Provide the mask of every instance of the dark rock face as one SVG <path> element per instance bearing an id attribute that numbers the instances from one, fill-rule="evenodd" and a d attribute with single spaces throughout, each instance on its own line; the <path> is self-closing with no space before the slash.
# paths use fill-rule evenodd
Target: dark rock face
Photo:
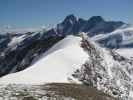
<path id="1" fill-rule="evenodd" d="M 1 35 L 0 33 L 0 52 L 2 52 L 4 48 L 6 48 L 8 43 L 11 41 L 10 36 L 6 34 L 7 35 Z"/>
<path id="2" fill-rule="evenodd" d="M 46 36 L 42 35 L 41 37 L 40 33 L 31 33 L 33 34 L 27 35 L 25 36 L 23 41 L 22 41 L 15 46 L 11 47 L 7 47 L 3 48 L 3 50 L 4 51 L 0 52 L 0 76 L 2 76 L 9 73 L 20 71 L 26 68 L 31 64 L 34 59 L 35 58 L 40 55 L 46 51 L 53 45 L 60 40 L 64 38 L 65 37 L 59 36 L 55 36 L 57 35 L 53 36 L 52 35 L 50 36 Z M 7 44 L 8 46 L 8 41 Z M 14 36 L 13 38 L 15 38 Z M 45 37 L 42 37 L 43 36 Z"/>
<path id="3" fill-rule="evenodd" d="M 75 16 L 74 15 L 70 15 L 66 17 L 62 23 L 58 24 L 57 25 L 57 32 L 60 34 L 69 35 L 67 34 L 72 34 L 74 31 L 74 29 L 77 25 L 77 20 Z M 75 31 L 76 31 L 76 30 L 75 29 Z"/>
<path id="4" fill-rule="evenodd" d="M 108 33 L 113 31 L 123 25 L 125 23 L 118 21 L 119 22 L 115 21 L 117 22 L 113 21 L 106 21 L 100 16 L 94 16 L 89 19 L 90 20 L 85 20 L 81 18 L 77 19 L 79 18 L 77 18 L 73 15 L 68 15 L 70 16 L 67 16 L 63 22 L 57 25 L 57 32 L 60 34 L 65 34 L 65 35 L 69 34 L 73 34 L 81 32 L 85 32 L 88 33 L 89 36 L 93 36 L 101 33 Z"/>

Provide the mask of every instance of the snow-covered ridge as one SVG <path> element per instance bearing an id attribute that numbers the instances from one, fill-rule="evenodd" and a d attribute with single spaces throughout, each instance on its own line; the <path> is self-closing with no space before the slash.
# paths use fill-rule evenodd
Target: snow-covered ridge
<path id="1" fill-rule="evenodd" d="M 108 37 L 109 36 L 117 34 L 122 34 L 122 33 L 126 35 L 129 35 L 124 32 L 133 32 L 133 26 L 128 26 L 130 27 L 126 27 L 117 29 L 114 31 L 110 33 L 106 34 L 100 34 L 93 37 L 92 39 L 97 40 Z M 132 35 L 132 34 L 131 33 L 131 35 Z"/>
<path id="2" fill-rule="evenodd" d="M 1 78 L 0 80 L 0 84 L 36 84 L 42 84 L 48 82 L 69 82 L 72 77 L 71 76 L 72 72 L 81 66 L 86 60 L 88 57 L 87 55 L 80 46 L 80 44 L 81 38 L 79 37 L 71 36 L 67 36 L 66 38 L 62 40 L 58 43 L 52 48 L 50 49 L 49 55 L 48 55 L 44 53 L 45 56 L 43 57 L 37 62 L 28 68 L 20 72 L 14 73 L 15 74 L 10 74 Z"/>
<path id="3" fill-rule="evenodd" d="M 72 38 L 75 37 L 73 35 L 69 35 L 68 37 L 61 41 L 60 41 L 54 45 L 47 51 L 33 60 L 32 62 L 33 64 L 37 62 L 39 60 L 52 53 L 60 49 L 61 49 L 72 46 L 76 45 L 80 45 L 80 42 L 78 42 L 81 41 L 81 38 L 79 37 Z M 78 40 L 78 41 L 77 41 L 77 40 Z"/>
<path id="4" fill-rule="evenodd" d="M 126 27 L 117 29 L 114 31 L 110 33 L 106 34 L 101 34 L 97 35 L 92 38 L 93 40 L 99 42 L 100 44 L 105 46 L 106 47 L 114 48 L 127 47 L 133 47 L 133 26 L 130 26 Z"/>
<path id="5" fill-rule="evenodd" d="M 122 56 L 121 56 L 114 51 L 111 51 L 104 48 L 99 47 L 98 45 L 91 41 L 91 39 L 86 36 L 85 37 L 83 36 L 82 46 L 89 56 L 89 58 L 84 65 L 73 74 L 74 77 L 77 78 L 84 83 L 97 88 L 98 89 L 110 94 L 114 96 L 118 96 L 119 97 L 123 100 L 129 100 L 129 98 L 132 98 L 131 100 L 133 99 L 132 93 L 133 93 L 133 61 Z"/>
<path id="6" fill-rule="evenodd" d="M 86 34 L 82 33 L 82 38 L 74 36 L 68 36 L 59 42 L 55 45 L 48 51 L 44 53 L 40 60 L 28 68 L 20 72 L 14 73 L 15 74 L 10 74 L 5 76 L 0 79 L 0 84 L 43 84 L 49 82 L 81 82 L 93 87 L 97 87 L 96 88 L 112 95 L 115 96 L 119 97 L 125 100 L 129 100 L 129 98 L 133 98 L 132 94 L 133 92 L 133 64 L 132 60 L 126 58 L 113 51 L 111 51 L 101 47 L 91 40 Z"/>

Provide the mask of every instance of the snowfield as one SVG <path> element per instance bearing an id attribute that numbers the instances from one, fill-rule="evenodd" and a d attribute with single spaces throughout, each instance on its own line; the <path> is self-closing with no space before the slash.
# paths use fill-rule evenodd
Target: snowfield
<path id="1" fill-rule="evenodd" d="M 123 40 L 127 41 L 125 40 L 129 40 L 133 38 L 133 26 L 130 26 L 126 27 L 117 29 L 114 31 L 110 33 L 106 34 L 100 34 L 93 37 L 92 39 L 96 41 L 97 40 L 104 39 L 108 37 L 113 35 L 120 34 L 122 35 L 123 39 Z"/>
<path id="2" fill-rule="evenodd" d="M 92 38 L 93 40 L 98 42 L 103 46 L 110 48 L 114 47 L 113 48 L 123 47 L 121 48 L 126 47 L 124 48 L 129 47 L 133 47 L 133 26 L 128 26 L 128 27 L 116 29 L 116 30 L 110 33 L 106 34 L 100 34 L 93 37 Z"/>
<path id="3" fill-rule="evenodd" d="M 45 56 L 43 57 L 37 62 L 28 68 L 20 72 L 15 73 L 11 74 L 5 76 L 0 79 L 0 84 L 41 84 L 49 82 L 69 82 L 73 80 L 74 83 L 79 81 L 75 80 L 72 79 L 71 75 L 73 72 L 75 70 L 81 66 L 81 65 L 85 63 L 85 62 L 88 57 L 86 53 L 84 51 L 80 46 L 80 44 L 81 38 L 79 37 L 71 36 L 67 36 L 66 38 L 62 40 L 58 43 L 45 54 L 44 54 Z M 47 55 L 48 54 L 50 55 Z"/>
<path id="4" fill-rule="evenodd" d="M 122 48 L 120 49 L 116 49 L 116 52 L 125 57 L 129 59 L 133 59 L 133 48 Z"/>

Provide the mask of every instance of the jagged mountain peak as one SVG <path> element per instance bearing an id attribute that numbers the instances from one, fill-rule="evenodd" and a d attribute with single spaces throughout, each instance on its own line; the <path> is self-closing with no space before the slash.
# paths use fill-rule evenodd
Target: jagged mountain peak
<path id="1" fill-rule="evenodd" d="M 89 18 L 88 21 L 96 22 L 100 22 L 105 21 L 103 17 L 101 16 L 93 16 Z M 77 18 L 74 14 L 70 14 L 66 16 L 64 20 L 64 21 L 68 20 L 77 21 L 77 19 L 80 20 L 84 20 L 85 22 L 85 19 L 81 18 Z M 87 21 L 87 20 L 86 19 L 86 21 Z"/>
<path id="2" fill-rule="evenodd" d="M 72 14 L 71 14 L 67 16 L 66 16 L 63 22 L 62 23 L 62 24 L 67 25 L 72 25 L 76 23 L 77 21 L 77 17 Z"/>
<path id="3" fill-rule="evenodd" d="M 104 19 L 100 16 L 93 16 L 87 21 L 96 22 L 104 22 Z"/>
<path id="4" fill-rule="evenodd" d="M 57 24 L 57 32 L 60 34 L 65 34 L 65 35 L 77 33 L 82 32 L 90 33 L 88 32 L 92 33 L 87 35 L 92 36 L 93 36 L 98 34 L 102 32 L 102 33 L 107 34 L 105 33 L 111 32 L 118 28 L 124 24 L 123 22 L 115 21 L 106 21 L 100 16 L 93 16 L 88 20 L 86 20 L 82 18 L 78 18 L 72 14 L 71 14 L 67 16 L 66 17 L 61 23 Z"/>
<path id="5" fill-rule="evenodd" d="M 71 14 L 65 17 L 67 18 L 64 19 L 69 19 L 74 20 L 78 18 L 73 14 Z"/>

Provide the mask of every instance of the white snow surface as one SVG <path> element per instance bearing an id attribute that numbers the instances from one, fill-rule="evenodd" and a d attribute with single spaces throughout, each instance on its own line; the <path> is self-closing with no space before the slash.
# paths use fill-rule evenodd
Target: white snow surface
<path id="1" fill-rule="evenodd" d="M 81 38 L 79 37 L 74 36 L 70 35 L 71 36 L 68 36 L 64 39 L 59 42 L 52 48 L 46 53 L 48 54 L 44 54 L 45 56 L 43 57 L 37 62 L 28 68 L 20 72 L 15 73 L 11 74 L 5 76 L 0 79 L 0 84 L 43 84 L 49 82 L 70 82 L 70 79 L 74 80 L 72 81 L 74 82 L 78 82 L 78 81 L 73 79 L 72 78 L 71 75 L 78 67 L 79 69 L 81 65 L 85 63 L 85 62 L 88 57 L 86 53 L 80 46 L 80 44 Z"/>
<path id="2" fill-rule="evenodd" d="M 119 48 L 121 49 L 116 49 L 116 52 L 125 57 L 129 59 L 131 59 L 132 58 L 133 60 L 133 48 Z"/>
<path id="3" fill-rule="evenodd" d="M 34 59 L 32 62 L 32 64 L 36 63 L 37 61 L 50 54 L 60 49 L 62 49 L 70 46 L 71 45 L 79 45 L 80 43 L 81 38 L 80 37 L 76 37 L 70 40 L 70 38 L 75 37 L 71 35 L 70 34 L 69 38 L 65 38 L 64 40 L 60 42 L 60 41 L 53 46 L 47 51 L 43 54 L 42 54 Z M 78 39 L 78 44 L 77 42 Z"/>
<path id="4" fill-rule="evenodd" d="M 11 42 L 8 43 L 9 48 L 10 47 L 14 46 L 18 44 L 25 39 L 24 37 L 26 36 L 24 35 L 21 36 L 12 38 Z"/>
<path id="5" fill-rule="evenodd" d="M 109 37 L 118 35 L 122 37 L 122 40 L 121 45 L 125 45 L 128 44 L 133 43 L 133 26 L 127 26 L 129 27 L 121 28 L 120 28 L 110 33 L 106 34 L 100 34 L 93 37 L 91 38 L 95 41 L 101 40 L 105 40 L 106 38 L 110 38 Z M 109 41 L 111 42 L 116 42 L 113 40 L 113 39 Z"/>

